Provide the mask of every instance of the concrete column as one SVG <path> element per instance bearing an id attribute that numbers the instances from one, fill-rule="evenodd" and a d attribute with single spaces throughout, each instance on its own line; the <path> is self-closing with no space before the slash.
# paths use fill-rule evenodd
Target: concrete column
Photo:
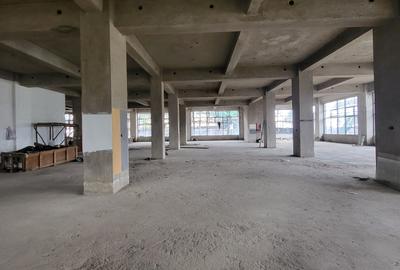
<path id="1" fill-rule="evenodd" d="M 81 13 L 80 28 L 81 50 L 82 88 L 82 126 L 84 161 L 84 193 L 114 193 L 129 184 L 129 172 L 127 114 L 127 75 L 126 52 L 126 39 L 114 26 L 110 20 L 106 10 L 101 13 Z"/>
<path id="2" fill-rule="evenodd" d="M 132 109 L 130 113 L 130 127 L 131 139 L 135 140 L 136 142 L 137 138 L 137 111 L 136 109 Z"/>
<path id="3" fill-rule="evenodd" d="M 248 142 L 249 138 L 249 133 L 248 114 L 248 106 L 244 106 L 240 107 L 240 139 L 244 140 L 242 141 Z"/>
<path id="4" fill-rule="evenodd" d="M 363 89 L 363 90 L 358 96 L 358 123 L 359 145 L 373 145 L 374 128 L 373 101 L 373 95 L 372 91 L 368 91 L 367 89 Z"/>
<path id="5" fill-rule="evenodd" d="M 179 100 L 177 96 L 178 95 L 168 94 L 168 101 L 169 123 L 169 145 L 170 149 L 177 150 L 181 149 L 180 148 L 180 140 L 179 119 Z"/>
<path id="6" fill-rule="evenodd" d="M 72 97 L 74 98 L 71 98 L 72 103 L 73 121 L 75 125 L 76 123 L 79 127 L 74 129 L 74 141 L 76 145 L 77 147 L 78 145 L 78 152 L 82 152 L 82 110 L 81 106 L 82 106 L 81 102 L 81 98 L 76 97 Z"/>
<path id="7" fill-rule="evenodd" d="M 314 157 L 314 135 L 313 112 L 313 75 L 311 71 L 307 71 L 305 72 L 299 71 L 296 77 L 292 81 L 292 95 L 293 117 L 293 148 L 294 156 L 303 157 Z"/>
<path id="8" fill-rule="evenodd" d="M 400 108 L 399 104 L 400 98 L 399 80 L 400 76 L 400 19 L 394 19 L 381 26 L 374 29 L 374 61 L 375 89 L 376 147 L 377 162 L 376 171 L 376 179 L 394 187 L 400 190 Z"/>
<path id="9" fill-rule="evenodd" d="M 163 83 L 160 78 L 154 76 L 151 80 L 151 120 L 152 134 L 151 138 L 152 146 L 152 159 L 165 159 L 165 142 L 164 119 L 164 87 Z"/>
<path id="10" fill-rule="evenodd" d="M 276 146 L 276 134 L 275 111 L 275 104 L 276 102 L 275 97 L 275 93 L 266 91 L 266 92 L 263 97 L 263 128 L 264 144 L 264 148 L 275 148 Z"/>
<path id="11" fill-rule="evenodd" d="M 321 140 L 324 132 L 324 116 L 323 105 L 317 97 L 316 99 L 314 99 L 315 114 L 313 115 L 315 116 L 314 121 L 314 138 L 319 141 Z"/>
<path id="12" fill-rule="evenodd" d="M 186 131 L 187 136 L 187 140 L 185 141 L 190 141 L 191 139 L 191 135 L 192 137 L 191 133 L 192 129 L 191 131 L 191 119 L 192 121 L 191 114 L 192 110 L 191 109 L 187 109 L 186 112 L 186 127 L 187 133 Z"/>
<path id="13" fill-rule="evenodd" d="M 180 131 L 179 129 L 180 135 L 180 144 L 182 145 L 186 145 L 187 143 L 187 124 L 186 115 L 187 117 L 186 106 L 184 105 L 180 105 L 179 108 L 179 123 Z"/>

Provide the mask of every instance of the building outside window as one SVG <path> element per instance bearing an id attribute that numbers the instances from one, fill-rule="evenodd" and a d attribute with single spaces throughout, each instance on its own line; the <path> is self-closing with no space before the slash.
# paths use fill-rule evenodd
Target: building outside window
<path id="1" fill-rule="evenodd" d="M 65 123 L 68 124 L 74 124 L 73 118 L 74 118 L 73 114 L 71 113 L 66 113 L 65 116 Z M 67 138 L 73 138 L 74 136 L 74 128 L 72 127 L 66 127 L 66 134 Z"/>
<path id="2" fill-rule="evenodd" d="M 151 137 L 151 113 L 149 112 L 140 112 L 138 113 L 137 114 L 137 129 L 138 137 Z M 165 127 L 164 126 L 165 132 L 165 137 L 169 137 L 169 114 L 165 113 L 164 117 L 164 121 Z"/>
<path id="3" fill-rule="evenodd" d="M 275 112 L 276 132 L 277 138 L 282 138 L 280 139 L 287 138 L 292 138 L 293 130 L 293 115 L 292 110 L 276 110 Z"/>
<path id="4" fill-rule="evenodd" d="M 223 111 L 192 111 L 191 116 L 192 121 L 191 128 L 191 132 L 192 136 L 225 136 L 229 135 L 234 136 L 239 136 L 240 132 L 240 125 L 239 110 L 225 110 Z"/>
<path id="5" fill-rule="evenodd" d="M 331 102 L 324 104 L 324 133 L 327 134 L 354 135 L 358 135 L 358 114 L 357 97 L 351 97 L 349 98 L 343 99 Z"/>

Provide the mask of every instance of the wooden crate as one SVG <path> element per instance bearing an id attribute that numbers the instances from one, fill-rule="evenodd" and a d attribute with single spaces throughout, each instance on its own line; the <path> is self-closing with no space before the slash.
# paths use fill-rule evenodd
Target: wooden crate
<path id="1" fill-rule="evenodd" d="M 30 171 L 28 170 L 33 170 L 52 166 L 56 166 L 56 165 L 76 160 L 77 156 L 77 150 L 78 152 L 76 145 L 71 147 L 67 147 L 58 149 L 39 152 L 40 153 L 27 154 L 25 160 L 25 170 Z"/>

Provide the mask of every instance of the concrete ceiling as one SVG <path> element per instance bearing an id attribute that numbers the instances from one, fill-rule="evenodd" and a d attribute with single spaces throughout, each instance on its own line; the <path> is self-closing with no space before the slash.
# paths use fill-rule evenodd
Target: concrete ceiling
<path id="1" fill-rule="evenodd" d="M 149 59 L 161 70 L 171 73 L 177 72 L 179 78 L 170 83 L 176 90 L 221 92 L 220 99 L 233 99 L 222 95 L 226 89 L 252 89 L 263 88 L 273 85 L 279 80 L 287 80 L 274 89 L 279 97 L 290 97 L 291 79 L 296 74 L 292 69 L 306 60 L 313 59 L 316 53 L 328 46 L 323 57 L 316 62 L 320 66 L 335 66 L 335 71 L 342 70 L 341 65 L 348 64 L 352 66 L 367 66 L 373 62 L 373 44 L 372 31 L 350 39 L 342 44 L 343 39 L 342 34 L 352 27 L 373 26 L 379 21 L 393 16 L 394 0 L 371 1 L 359 0 L 324 1 L 323 4 L 315 0 L 294 1 L 293 5 L 281 0 L 217 0 L 210 2 L 191 0 L 149 1 L 136 1 L 120 0 L 115 2 L 115 25 L 123 33 L 138 40 L 147 54 L 145 61 Z M 22 12 L 28 5 L 26 16 L 36 16 L 28 12 L 32 6 L 40 16 L 40 4 L 45 7 L 43 12 L 60 7 L 69 12 L 60 24 L 55 24 L 50 31 L 38 31 L 38 25 L 29 31 L 17 28 L 16 41 L 23 38 L 76 66 L 80 68 L 80 53 L 79 24 L 76 20 L 79 16 L 80 8 L 66 0 L 0 0 L 0 7 L 14 7 Z M 0 44 L 0 69 L 20 74 L 36 75 L 57 73 L 61 76 L 67 74 L 31 57 Z M 133 76 L 129 81 L 129 89 L 134 90 L 149 91 L 148 82 L 142 76 L 143 70 L 149 72 L 148 67 L 133 57 L 128 55 L 127 67 L 131 75 L 137 73 L 138 83 Z M 341 84 L 360 84 L 373 82 L 373 74 L 362 71 L 358 72 Z M 313 84 L 318 85 L 343 76 L 343 74 L 332 74 L 328 73 L 323 75 L 315 75 Z M 80 92 L 79 76 L 73 86 L 68 79 L 66 84 L 59 86 Z M 2 31 L 9 37 L 7 23 L 3 24 Z M 341 45 L 332 50 L 331 42 Z M 216 97 L 203 97 L 204 101 L 212 100 Z M 39 80 L 43 87 L 46 87 L 46 80 Z M 57 22 L 53 17 L 49 17 L 49 23 Z M 18 25 L 18 21 L 11 20 L 10 25 Z"/>
<path id="2" fill-rule="evenodd" d="M 308 56 L 321 47 L 328 41 L 332 39 L 344 30 L 340 28 L 336 29 L 322 29 L 317 28 L 313 29 L 299 29 L 293 30 L 287 29 L 262 31 L 251 33 L 249 42 L 238 65 L 245 66 L 281 65 L 289 65 L 298 63 L 303 60 Z"/>
<path id="3" fill-rule="evenodd" d="M 168 69 L 195 68 L 220 68 L 226 66 L 229 56 L 235 41 L 235 33 L 224 32 L 226 33 L 213 33 L 191 34 L 163 35 L 139 35 L 138 38 L 156 62 L 162 67 Z"/>

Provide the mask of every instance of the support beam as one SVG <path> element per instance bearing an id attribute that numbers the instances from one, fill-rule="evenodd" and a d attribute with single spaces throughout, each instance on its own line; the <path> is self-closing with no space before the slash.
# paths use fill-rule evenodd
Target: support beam
<path id="1" fill-rule="evenodd" d="M 74 0 L 74 1 L 83 11 L 88 12 L 95 12 L 102 11 L 103 7 L 103 0 Z"/>
<path id="2" fill-rule="evenodd" d="M 334 2 L 327 1 L 319 5 L 314 5 L 310 2 L 300 4 L 290 7 L 287 1 L 277 1 L 272 3 L 257 16 L 246 14 L 250 8 L 244 8 L 242 1 L 221 0 L 210 7 L 202 1 L 194 1 L 174 0 L 161 2 L 157 1 L 147 1 L 141 6 L 143 10 L 139 10 L 137 2 L 129 0 L 117 0 L 115 7 L 115 22 L 119 29 L 125 34 L 135 33 L 140 34 L 196 33 L 207 32 L 232 32 L 261 29 L 265 31 L 269 29 L 302 29 L 306 27 L 331 28 L 340 28 L 371 26 L 381 23 L 387 19 L 398 15 L 398 1 L 391 0 L 369 1 L 358 1 L 338 0 Z M 177 15 L 177 9 L 172 7 L 180 7 Z"/>
<path id="3" fill-rule="evenodd" d="M 177 150 L 181 149 L 180 148 L 180 138 L 179 121 L 180 123 L 179 114 L 179 101 L 177 96 L 169 93 L 168 98 L 168 102 L 169 124 L 169 145 L 170 149 Z"/>
<path id="4" fill-rule="evenodd" d="M 161 76 L 161 72 L 160 68 L 143 46 L 135 35 L 131 35 L 126 37 L 127 45 L 127 52 L 130 57 L 134 60 L 147 72 L 152 76 L 156 76 L 157 77 Z"/>
<path id="5" fill-rule="evenodd" d="M 266 90 L 264 91 L 271 92 L 275 91 L 282 87 L 282 85 L 286 83 L 289 80 L 282 79 L 284 80 L 276 80 L 274 81 L 264 89 Z"/>
<path id="6" fill-rule="evenodd" d="M 247 14 L 250 15 L 256 15 L 258 14 L 264 0 L 250 0 L 249 5 L 247 10 Z"/>
<path id="7" fill-rule="evenodd" d="M 225 74 L 230 75 L 232 74 L 238 64 L 239 61 L 241 56 L 247 45 L 250 35 L 250 33 L 246 31 L 242 31 L 238 34 L 234 48 L 229 59 Z"/>
<path id="8" fill-rule="evenodd" d="M 322 65 L 325 59 L 341 50 L 343 50 L 357 42 L 358 39 L 372 29 L 369 28 L 351 28 L 346 30 L 339 35 L 334 39 L 318 50 L 306 59 L 301 63 L 299 65 L 300 70 L 305 71 L 313 70 Z"/>
<path id="9" fill-rule="evenodd" d="M 334 78 L 319 84 L 315 86 L 315 90 L 318 91 L 322 91 L 327 89 L 332 88 L 345 83 L 345 82 L 350 80 L 354 78 Z"/>
<path id="10" fill-rule="evenodd" d="M 221 102 L 217 105 L 215 105 L 214 101 L 185 101 L 186 106 L 189 107 L 231 107 L 244 106 L 248 105 L 248 101 L 246 100 L 221 100 Z"/>
<path id="11" fill-rule="evenodd" d="M 385 25 L 374 29 L 374 54 L 375 76 L 375 94 L 376 140 L 376 179 L 382 182 L 400 190 L 400 124 L 399 120 L 400 110 L 399 102 L 400 98 L 399 84 L 400 66 L 400 54 L 398 49 L 400 46 L 400 19 L 388 21 Z"/>
<path id="12" fill-rule="evenodd" d="M 29 57 L 46 65 L 50 68 L 59 72 L 70 75 L 76 77 L 80 77 L 80 68 L 76 65 L 64 59 L 45 49 L 44 49 L 29 41 L 23 40 L 8 40 L 6 41 L 0 41 L 0 45 L 1 44 L 18 52 Z"/>
<path id="13" fill-rule="evenodd" d="M 151 151 L 152 155 L 152 159 L 165 159 L 165 142 L 164 119 L 164 86 L 162 81 L 160 77 L 152 77 L 151 80 L 151 121 L 152 137 L 151 135 L 152 149 Z"/>
<path id="14" fill-rule="evenodd" d="M 265 94 L 263 98 L 263 131 L 264 148 L 276 148 L 276 135 L 275 112 L 275 93 L 273 92 L 265 92 Z"/>
<path id="15" fill-rule="evenodd" d="M 186 145 L 187 143 L 187 114 L 186 105 L 179 105 L 179 123 L 180 141 L 180 145 Z"/>
<path id="16" fill-rule="evenodd" d="M 299 71 L 298 75 L 292 82 L 292 96 L 293 118 L 293 150 L 294 156 L 301 157 L 314 157 L 314 136 L 313 113 L 313 75 L 311 71 L 304 71 L 306 72 Z"/>
<path id="17" fill-rule="evenodd" d="M 130 102 L 136 102 L 136 103 L 141 105 L 145 107 L 150 107 L 150 103 L 148 101 L 141 99 L 135 98 L 133 99 L 129 99 Z"/>
<path id="18" fill-rule="evenodd" d="M 336 64 L 326 64 L 318 66 L 313 72 L 314 77 L 339 77 L 343 78 L 347 77 L 350 78 L 358 76 L 365 76 L 374 75 L 374 69 L 372 61 L 371 63 L 358 63 Z"/>
<path id="19" fill-rule="evenodd" d="M 214 69 L 183 69 L 165 70 L 163 74 L 163 80 L 167 82 L 183 82 L 187 83 L 206 82 L 210 82 L 233 81 L 245 79 L 254 79 L 258 78 L 263 79 L 288 79 L 292 78 L 296 75 L 294 67 L 290 66 L 266 66 L 264 67 L 240 67 L 236 68 L 234 72 L 230 75 L 225 74 L 224 70 Z"/>
<path id="20" fill-rule="evenodd" d="M 115 193 L 129 184 L 129 164 L 127 118 L 127 77 L 126 44 L 125 38 L 113 25 L 107 12 L 98 13 L 82 13 L 81 20 L 81 55 L 82 77 L 82 124 L 84 163 L 83 162 L 84 182 L 84 193 Z"/>
<path id="21" fill-rule="evenodd" d="M 169 94 L 174 95 L 178 94 L 177 93 L 176 89 L 169 83 L 164 83 L 164 88 L 166 93 L 167 92 Z"/>
<path id="22" fill-rule="evenodd" d="M 262 96 L 264 91 L 260 89 L 236 89 L 228 88 L 222 96 L 220 96 L 212 90 L 180 90 L 179 93 L 179 98 L 185 99 L 189 99 L 194 100 L 192 99 L 213 98 L 220 97 L 221 101 L 223 99 L 231 98 L 229 99 L 242 98 L 247 98 L 258 97 Z"/>

